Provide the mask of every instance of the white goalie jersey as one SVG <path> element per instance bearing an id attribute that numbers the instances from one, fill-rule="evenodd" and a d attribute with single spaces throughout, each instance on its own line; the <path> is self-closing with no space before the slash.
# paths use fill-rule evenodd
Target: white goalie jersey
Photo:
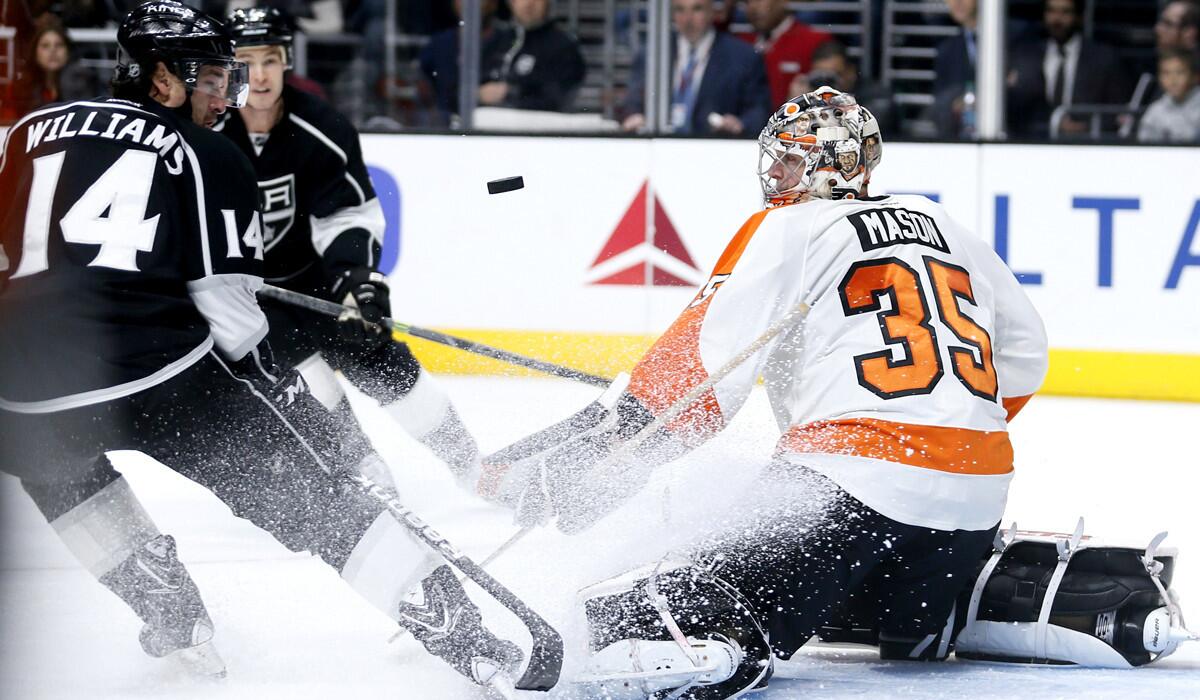
<path id="1" fill-rule="evenodd" d="M 762 376 L 782 435 L 776 448 L 783 457 L 822 472 L 868 506 L 899 522 L 942 529 L 986 529 L 1000 521 L 1014 468 L 1006 423 L 1040 386 L 1047 367 L 1047 347 L 1042 321 L 1009 269 L 987 244 L 952 221 L 940 206 L 921 196 L 891 196 L 839 201 L 817 200 L 761 211 L 750 218 L 727 246 L 706 286 L 634 369 L 629 390 L 652 414 L 660 414 L 802 302 L 810 306 L 806 319 L 777 337 L 721 381 L 670 427 L 677 434 L 703 439 L 721 429 L 741 407 L 758 378 Z"/>

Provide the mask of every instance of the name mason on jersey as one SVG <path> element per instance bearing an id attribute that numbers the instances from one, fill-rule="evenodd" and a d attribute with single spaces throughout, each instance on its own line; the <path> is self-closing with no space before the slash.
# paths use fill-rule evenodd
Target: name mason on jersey
<path id="1" fill-rule="evenodd" d="M 147 120 L 118 112 L 89 110 L 70 112 L 64 115 L 52 116 L 30 122 L 27 126 L 26 154 L 42 143 L 78 136 L 88 136 L 133 142 L 157 150 L 161 158 L 167 161 L 166 168 L 172 175 L 179 175 L 182 171 L 184 154 L 178 133 L 159 123 L 146 135 Z M 76 127 L 72 128 L 77 116 L 79 120 Z"/>
<path id="2" fill-rule="evenodd" d="M 923 245 L 945 253 L 950 252 L 945 240 L 932 217 L 922 213 L 896 207 L 867 210 L 851 214 L 847 218 L 856 230 L 862 248 L 864 252 L 899 244 L 914 244 Z"/>

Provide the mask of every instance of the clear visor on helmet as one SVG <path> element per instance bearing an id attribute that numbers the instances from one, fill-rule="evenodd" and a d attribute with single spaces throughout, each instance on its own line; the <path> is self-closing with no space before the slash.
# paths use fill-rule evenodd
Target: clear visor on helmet
<path id="1" fill-rule="evenodd" d="M 178 61 L 179 76 L 190 90 L 223 100 L 226 106 L 239 109 L 245 105 L 249 90 L 249 73 L 245 63 L 231 59 L 199 59 Z"/>

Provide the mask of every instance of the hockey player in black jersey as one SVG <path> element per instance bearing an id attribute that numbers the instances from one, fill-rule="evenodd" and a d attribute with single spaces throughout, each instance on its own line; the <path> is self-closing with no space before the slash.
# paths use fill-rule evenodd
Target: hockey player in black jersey
<path id="1" fill-rule="evenodd" d="M 31 113 L 9 130 L 0 163 L 0 468 L 16 476 L 69 549 L 94 576 L 129 605 L 144 622 L 140 643 L 150 655 L 187 657 L 205 673 L 222 674 L 225 668 L 211 646 L 213 623 L 171 537 L 160 533 L 104 453 L 121 449 L 141 450 L 213 492 L 238 515 L 261 527 L 290 549 L 318 555 L 369 601 L 400 624 L 412 625 L 400 600 L 430 569 L 425 565 L 427 548 L 388 512 L 383 502 L 345 476 L 379 461 L 364 440 L 340 440 L 331 418 L 296 371 L 279 368 L 271 358 L 266 317 L 256 303 L 264 251 L 253 170 L 229 140 L 202 128 L 245 97 L 245 66 L 234 60 L 230 33 L 220 23 L 173 0 L 156 0 L 134 9 L 119 28 L 120 59 L 113 80 L 113 98 L 53 105 Z M 419 637 L 435 653 L 475 680 L 520 661 L 520 651 L 487 632 L 453 577 L 440 567 L 427 578 L 426 590 L 445 591 L 448 614 L 456 623 Z"/>
<path id="2" fill-rule="evenodd" d="M 320 99 L 285 84 L 285 71 L 291 67 L 292 22 L 275 8 L 259 7 L 235 10 L 229 20 L 239 59 L 248 65 L 251 85 L 246 108 L 229 112 L 217 127 L 248 156 L 256 171 L 264 219 L 266 278 L 270 284 L 356 306 L 368 322 L 391 316 L 388 285 L 378 268 L 385 219 L 364 164 L 357 132 L 345 118 Z M 338 320 L 267 299 L 262 304 L 270 320 L 272 348 L 290 363 L 296 364 L 311 384 L 331 389 L 327 402 L 350 431 L 358 431 L 331 369 L 340 370 L 349 381 L 377 401 L 407 433 L 430 448 L 465 483 L 475 483 L 479 460 L 477 446 L 446 395 L 413 356 L 407 345 L 369 328 L 357 319 Z"/>

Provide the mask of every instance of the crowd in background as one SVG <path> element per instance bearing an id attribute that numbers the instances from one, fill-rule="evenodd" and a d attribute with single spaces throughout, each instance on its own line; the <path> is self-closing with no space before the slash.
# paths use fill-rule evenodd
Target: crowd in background
<path id="1" fill-rule="evenodd" d="M 671 25 L 667 132 L 684 135 L 755 136 L 771 111 L 788 97 L 824 84 L 852 92 L 877 116 L 885 133 L 950 140 L 975 138 L 975 73 L 978 0 L 943 0 L 948 13 L 926 13 L 917 20 L 941 28 L 925 102 L 898 104 L 903 77 L 884 82 L 878 69 L 868 74 L 858 69 L 867 55 L 880 65 L 879 31 L 885 0 L 866 2 L 875 31 L 867 36 L 837 35 L 826 30 L 844 21 L 820 5 L 794 0 L 664 0 Z M 1129 4 L 1102 0 L 1010 0 L 1006 37 L 1006 132 L 1013 139 L 1078 139 L 1200 143 L 1200 0 L 1145 1 L 1157 14 L 1124 18 Z M 368 129 L 455 128 L 459 99 L 459 0 L 394 0 L 399 76 L 383 74 L 389 0 L 269 0 L 296 18 L 299 30 L 313 39 L 299 84 L 329 98 Z M 645 133 L 645 4 L 618 3 L 610 43 L 628 48 L 629 62 L 604 92 L 588 102 L 579 98 L 589 76 L 605 67 L 589 63 L 580 41 L 559 20 L 570 0 L 482 0 L 478 106 L 560 113 L 598 112 L 613 129 Z M 1 0 L 4 25 L 15 28 L 15 64 L 0 72 L 0 120 L 10 121 L 45 103 L 103 94 L 110 47 L 88 44 L 89 55 L 72 44 L 68 29 L 113 26 L 136 0 Z M 1109 25 L 1132 27 L 1111 46 L 1098 31 L 1085 33 L 1085 11 L 1094 19 L 1110 5 Z M 202 10 L 219 15 L 253 3 L 248 0 L 193 0 Z"/>

